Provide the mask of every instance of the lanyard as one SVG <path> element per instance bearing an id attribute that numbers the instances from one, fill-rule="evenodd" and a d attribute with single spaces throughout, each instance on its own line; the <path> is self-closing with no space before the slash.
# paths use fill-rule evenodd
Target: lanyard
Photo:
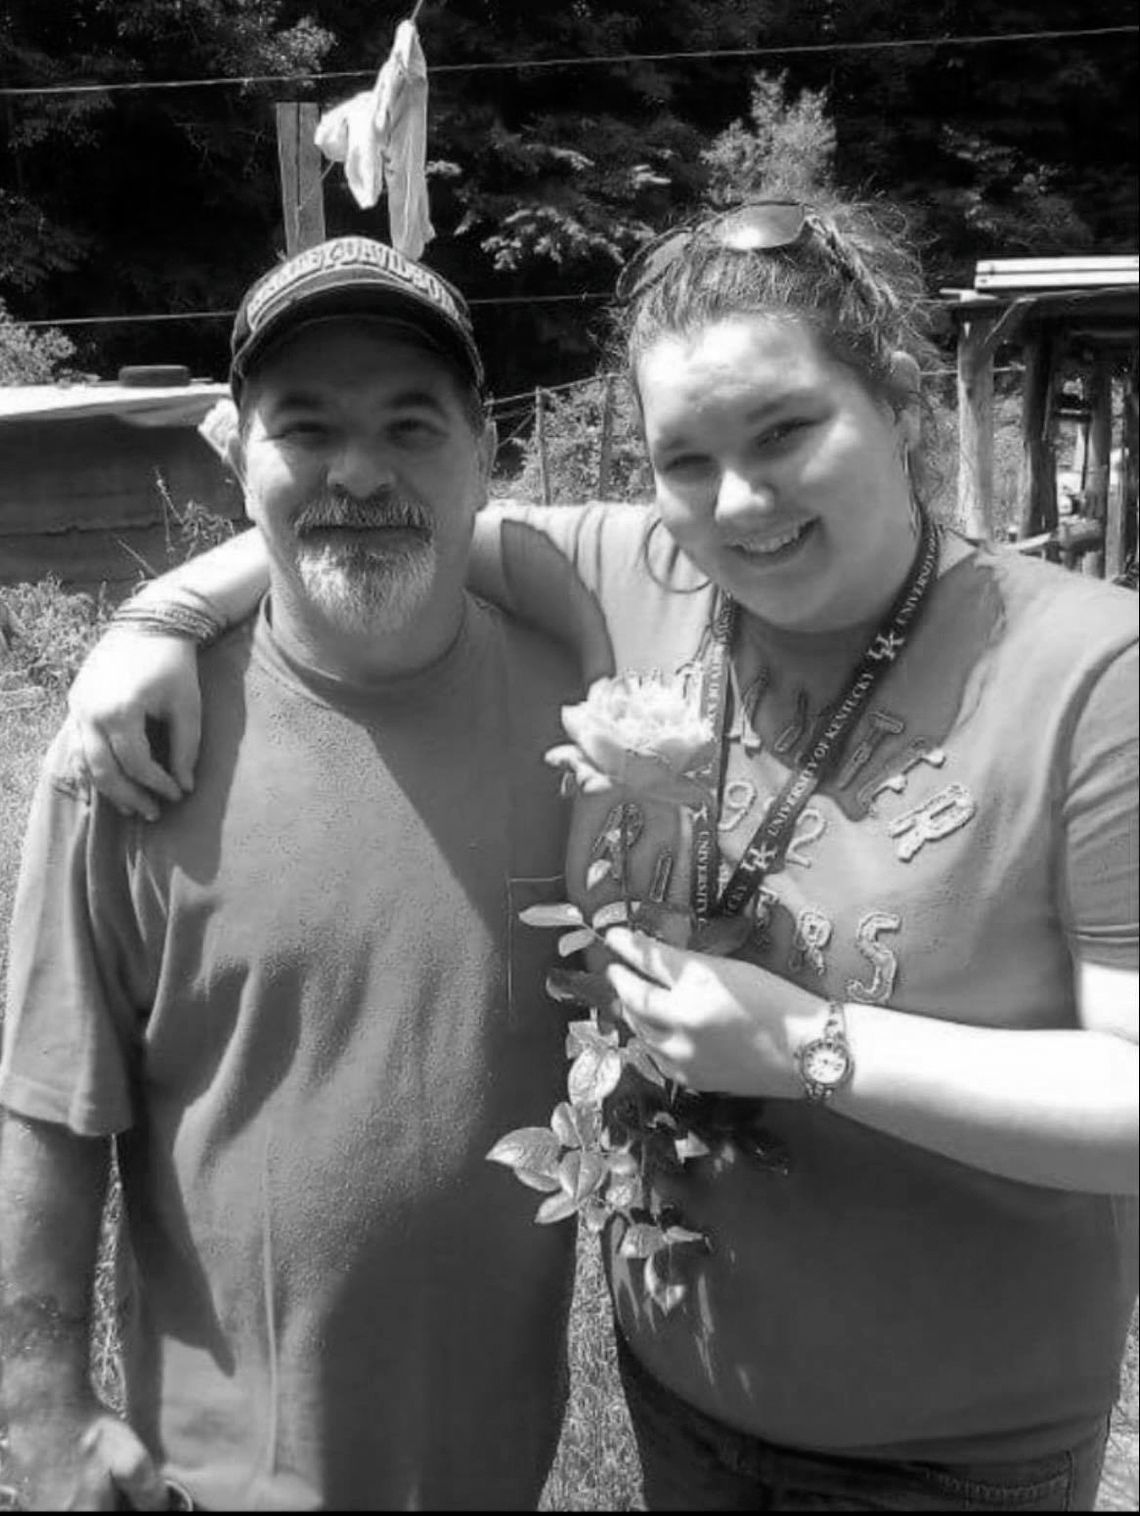
<path id="1" fill-rule="evenodd" d="M 731 645 L 737 619 L 737 607 L 724 593 L 718 593 L 713 614 L 710 647 L 704 662 L 701 690 L 701 715 L 717 738 L 707 758 L 692 774 L 716 798 L 693 815 L 692 828 L 691 898 L 693 911 L 699 921 L 707 921 L 713 913 L 719 876 L 719 853 L 717 834 L 721 795 L 724 736 L 727 713 Z"/>
<path id="2" fill-rule="evenodd" d="M 727 709 L 728 667 L 736 608 L 726 599 L 719 600 L 714 615 L 712 645 L 707 659 L 702 715 L 711 721 L 718 737 L 717 747 L 698 775 L 711 789 L 716 784 L 717 804 L 697 812 L 693 825 L 692 907 L 699 921 L 714 915 L 736 915 L 742 912 L 760 888 L 766 876 L 781 864 L 798 818 L 816 788 L 837 768 L 847 741 L 876 688 L 905 647 L 927 593 L 936 578 L 939 550 L 939 532 L 923 511 L 919 546 L 906 581 L 856 666 L 844 695 L 817 718 L 802 750 L 804 754 L 767 811 L 715 906 L 713 902 L 720 863 L 716 832 Z"/>

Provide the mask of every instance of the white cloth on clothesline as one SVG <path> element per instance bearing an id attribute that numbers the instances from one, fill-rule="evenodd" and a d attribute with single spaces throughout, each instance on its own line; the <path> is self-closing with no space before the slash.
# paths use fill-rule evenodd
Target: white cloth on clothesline
<path id="1" fill-rule="evenodd" d="M 415 25 L 406 20 L 398 26 L 392 51 L 379 73 L 374 87 L 329 110 L 321 119 L 315 133 L 315 143 L 330 161 L 344 163 L 347 184 L 361 208 L 373 207 L 387 188 L 391 244 L 400 252 L 417 260 L 434 234 L 430 219 L 426 174 L 427 100 L 428 87 L 426 63 Z"/>

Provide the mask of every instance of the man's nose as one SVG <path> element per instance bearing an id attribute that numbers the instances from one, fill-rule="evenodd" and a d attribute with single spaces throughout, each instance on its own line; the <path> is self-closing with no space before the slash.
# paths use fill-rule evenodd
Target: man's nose
<path id="1" fill-rule="evenodd" d="M 351 496 L 363 499 L 395 484 L 395 474 L 390 455 L 382 445 L 361 439 L 353 439 L 345 442 L 328 466 L 328 485 L 333 488 L 339 488 Z"/>
<path id="2" fill-rule="evenodd" d="M 721 478 L 716 499 L 716 516 L 718 523 L 729 525 L 765 517 L 775 509 L 775 494 L 770 484 L 758 476 L 739 469 L 726 469 Z"/>

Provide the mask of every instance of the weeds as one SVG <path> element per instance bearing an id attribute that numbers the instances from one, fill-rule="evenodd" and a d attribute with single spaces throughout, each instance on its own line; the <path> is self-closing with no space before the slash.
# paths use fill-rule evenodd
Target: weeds
<path id="1" fill-rule="evenodd" d="M 233 519 L 208 509 L 193 499 L 180 505 L 174 500 L 163 477 L 157 474 L 156 483 L 163 506 L 167 567 L 173 567 L 227 540 L 235 534 L 236 528 Z"/>
<path id="2" fill-rule="evenodd" d="M 4 685 L 10 691 L 29 685 L 56 691 L 65 690 L 110 618 L 111 605 L 104 593 L 93 595 L 66 591 L 56 577 L 50 575 L 34 583 L 17 584 L 4 589 L 3 598 L 12 620 L 4 651 L 0 652 L 0 707 L 5 703 Z"/>
<path id="3" fill-rule="evenodd" d="M 0 590 L 0 713 L 19 702 L 33 704 L 35 688 L 61 692 L 69 686 L 83 660 L 108 623 L 114 607 L 104 585 L 96 594 L 68 590 L 54 574 L 32 583 L 18 583 Z M 235 533 L 234 521 L 193 500 L 180 504 L 174 500 L 161 474 L 155 481 L 162 502 L 166 562 L 160 568 L 169 569 L 228 539 Z M 156 568 L 134 553 L 142 579 L 154 577 Z"/>

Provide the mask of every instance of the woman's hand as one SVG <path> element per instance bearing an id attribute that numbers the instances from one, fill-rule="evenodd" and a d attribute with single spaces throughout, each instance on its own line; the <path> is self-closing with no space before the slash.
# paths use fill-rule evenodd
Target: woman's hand
<path id="1" fill-rule="evenodd" d="M 125 626 L 109 630 L 88 656 L 70 690 L 68 700 L 72 729 L 91 779 L 97 789 L 124 813 L 157 819 L 156 797 L 175 802 L 191 789 L 200 736 L 201 705 L 197 666 L 197 645 L 188 638 L 142 633 Z M 164 722 L 168 727 L 170 773 L 154 759 L 146 732 L 147 719 Z"/>
<path id="2" fill-rule="evenodd" d="M 793 1058 L 796 1047 L 821 1031 L 828 1014 L 823 1000 L 757 966 L 730 959 L 677 949 L 621 927 L 606 932 L 606 946 L 624 962 L 606 970 L 632 1029 L 647 1043 L 664 1069 L 694 1090 L 750 1097 L 800 1097 L 804 1089 Z"/>

